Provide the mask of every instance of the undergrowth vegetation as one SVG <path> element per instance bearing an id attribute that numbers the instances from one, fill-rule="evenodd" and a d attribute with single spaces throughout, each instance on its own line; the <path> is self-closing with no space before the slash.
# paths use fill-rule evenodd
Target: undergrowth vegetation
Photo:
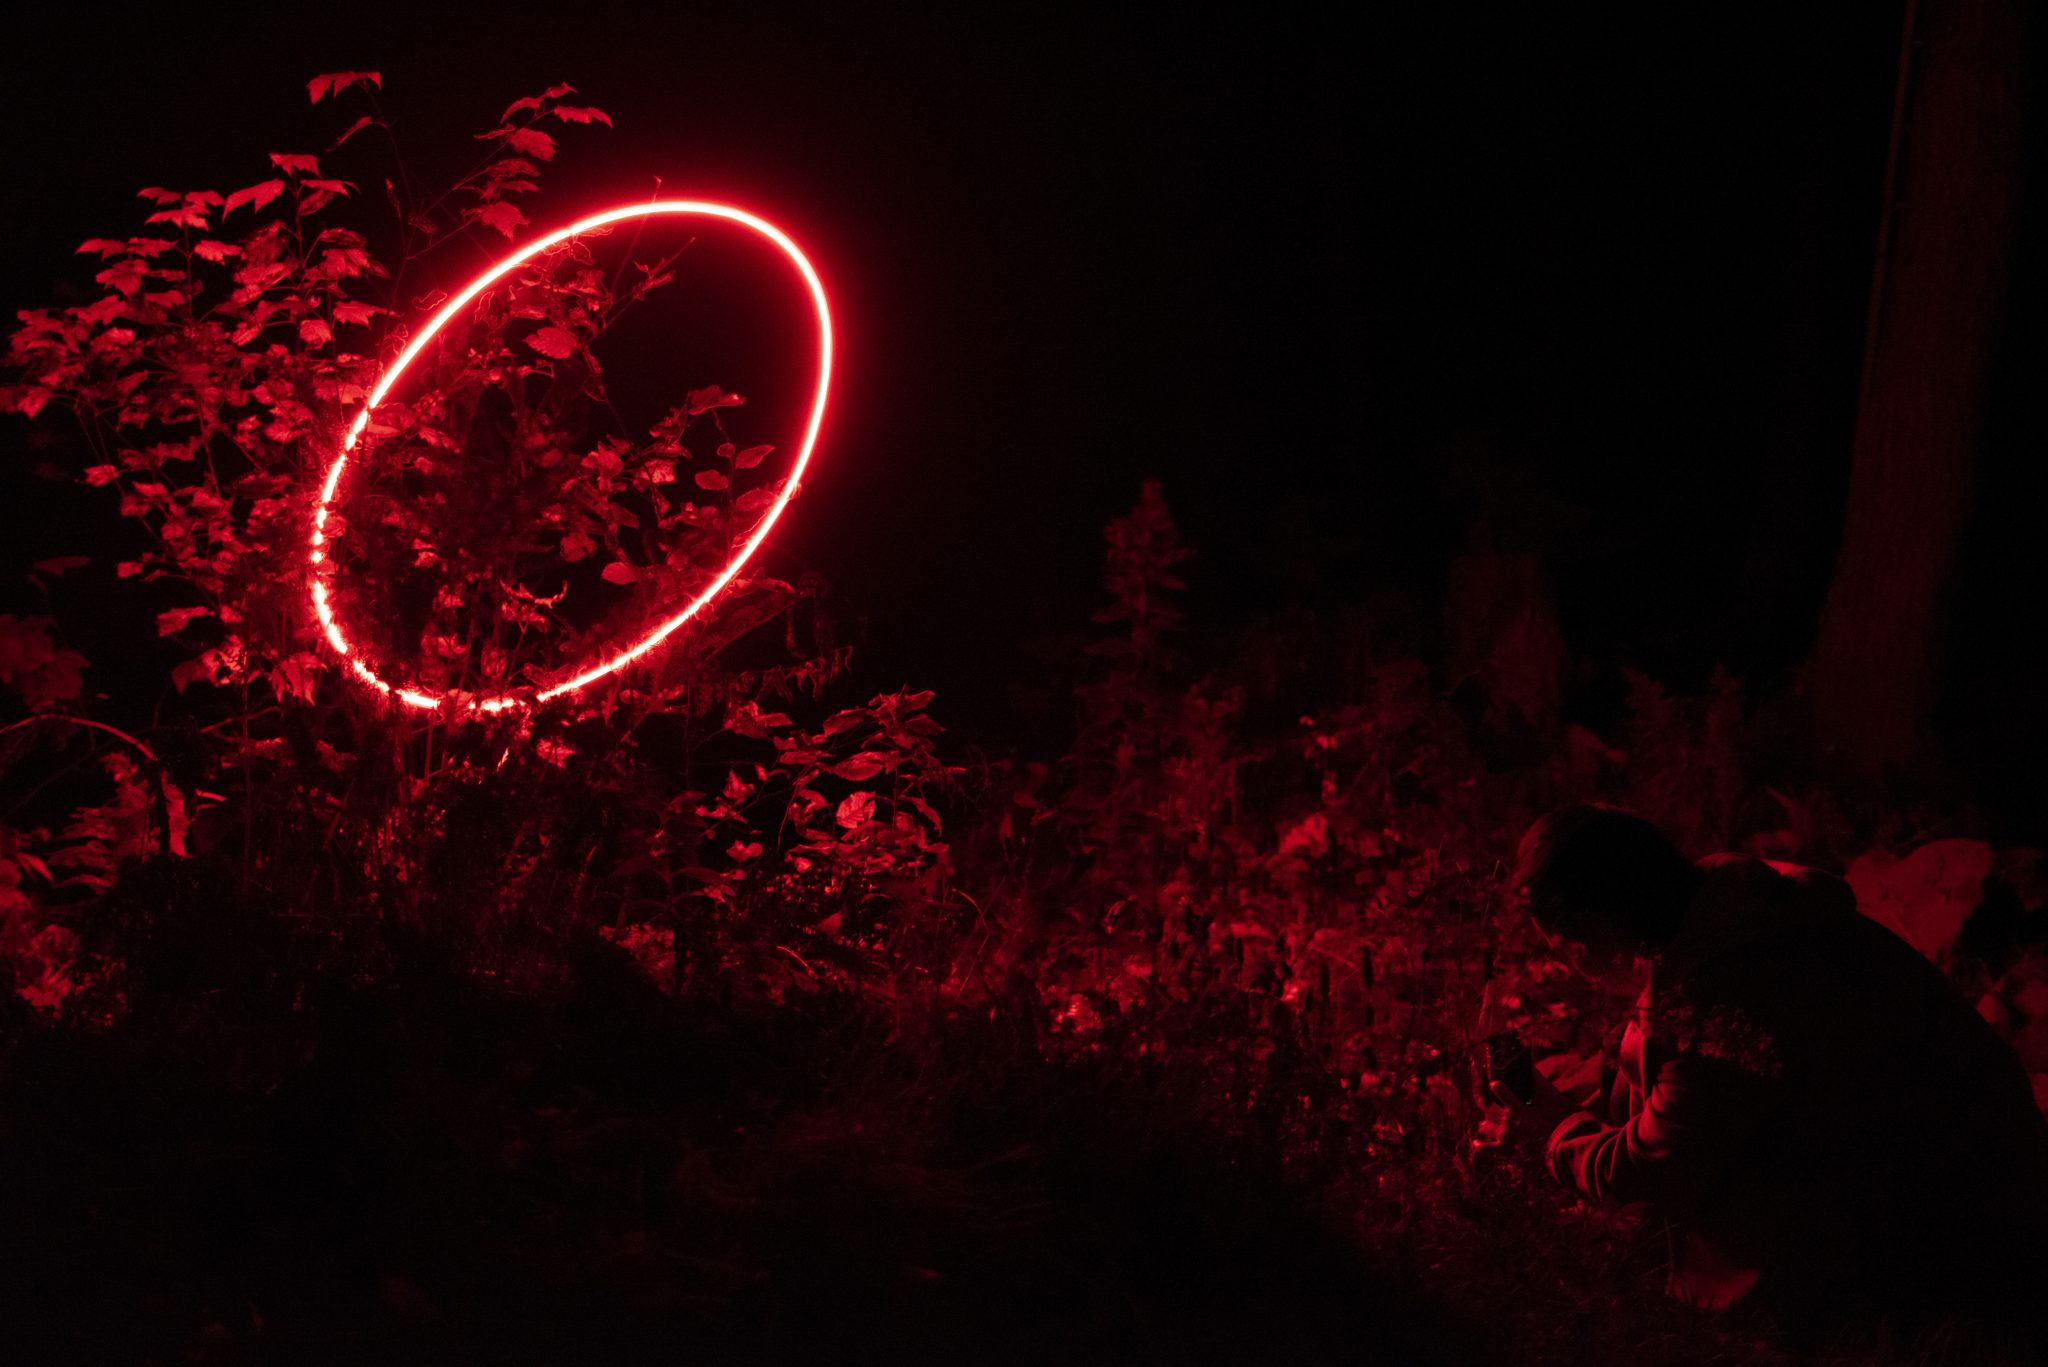
<path id="1" fill-rule="evenodd" d="M 17 719 L 0 731 L 0 1070 L 6 1278 L 37 1360 L 633 1360 L 665 1343 L 801 1357 L 860 1342 L 903 1356 L 1194 1358 L 1342 1342 L 1366 1361 L 1771 1362 L 1762 1324 L 1700 1318 L 1662 1300 L 1656 1249 L 1580 1207 L 1496 1145 L 1470 1071 L 1475 1040 L 1514 1027 L 1562 1078 L 1594 1067 L 1627 1002 L 1575 976 L 1502 902 L 1502 866 L 1526 822 L 1557 803 L 1599 796 L 1652 815 L 1698 853 L 1733 847 L 1837 868 L 1953 830 L 1922 814 L 1842 811 L 1817 790 L 1764 785 L 1737 681 L 1682 699 L 1632 675 L 1622 723 L 1603 735 L 1538 708 L 1504 751 L 1497 679 L 1452 679 L 1415 644 L 1349 620 L 1291 619 L 1187 646 L 1185 548 L 1157 483 L 1107 526 L 1106 605 L 1074 678 L 1074 742 L 1061 756 L 955 754 L 922 690 L 856 696 L 818 584 L 744 572 L 714 616 L 622 681 L 499 719 L 451 724 L 354 686 L 318 640 L 297 567 L 320 469 L 419 304 L 516 232 L 560 136 L 609 122 L 559 86 L 504 112 L 473 175 L 420 195 L 390 156 L 374 73 L 342 73 L 310 91 L 364 108 L 322 155 L 273 155 L 271 177 L 234 192 L 148 190 L 142 231 L 84 245 L 100 264 L 84 303 L 23 313 L 5 406 L 39 423 L 51 473 L 105 490 L 119 556 L 39 564 L 55 616 L 0 618 L 0 676 Z M 643 431 L 616 418 L 593 350 L 618 312 L 656 296 L 688 252 L 636 260 L 595 242 L 549 257 L 493 295 L 435 360 L 435 381 L 371 431 L 379 468 L 333 535 L 380 650 L 423 661 L 440 690 L 532 689 L 714 572 L 776 486 L 741 399 L 705 377 Z M 1961 885 L 1899 892 L 1898 905 L 2035 1060 L 2040 890 L 2025 852 L 1984 852 Z M 64 645 L 65 604 L 141 593 L 178 654 L 157 705 L 132 716 L 93 704 L 94 662 Z"/>

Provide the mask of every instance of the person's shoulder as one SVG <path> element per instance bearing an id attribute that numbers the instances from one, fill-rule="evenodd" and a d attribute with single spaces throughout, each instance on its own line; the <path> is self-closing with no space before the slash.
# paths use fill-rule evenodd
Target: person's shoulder
<path id="1" fill-rule="evenodd" d="M 1854 913 L 1857 901 L 1849 884 L 1839 876 L 1817 868 L 1735 852 L 1726 852 L 1707 855 L 1695 863 L 1710 885 L 1729 891 L 1803 894 L 1799 900 L 1826 910 Z"/>
<path id="2" fill-rule="evenodd" d="M 1725 893 L 1734 892 L 1739 893 L 1768 890 L 1778 885 L 1785 875 L 1780 866 L 1748 854 L 1736 852 L 1708 854 L 1694 862 L 1709 890 Z"/>
<path id="3" fill-rule="evenodd" d="M 1811 867 L 1775 863 L 1771 866 L 1798 887 L 1811 903 L 1837 913 L 1853 914 L 1858 911 L 1856 895 L 1850 884 L 1839 875 Z"/>
<path id="4" fill-rule="evenodd" d="M 1723 876 L 1739 876 L 1770 871 L 1773 866 L 1760 858 L 1744 853 L 1731 851 L 1708 854 L 1695 861 L 1695 865 L 1702 873 Z"/>

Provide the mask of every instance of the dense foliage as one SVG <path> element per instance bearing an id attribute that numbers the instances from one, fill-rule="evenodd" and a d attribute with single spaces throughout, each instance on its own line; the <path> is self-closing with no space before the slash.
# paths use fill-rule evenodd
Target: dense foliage
<path id="1" fill-rule="evenodd" d="M 62 590 L 89 572 L 84 554 L 42 564 L 58 617 L 0 617 L 0 674 L 20 718 L 0 732 L 0 973 L 9 973 L 7 1176 L 61 1173 L 6 1213 L 103 1277 L 104 1289 L 21 1281 L 96 1317 L 86 1336 L 112 1355 L 236 1362 L 270 1345 L 310 1362 L 486 1342 L 511 1361 L 630 1338 L 622 1320 L 784 1352 L 863 1332 L 960 1349 L 1011 1313 L 1017 1353 L 1130 1348 L 1114 1315 L 1138 1305 L 1157 1358 L 1268 1317 L 1271 1343 L 1343 1331 L 1389 1354 L 1480 1352 L 1414 1305 L 1434 1298 L 1505 1358 L 1531 1362 L 1752 1360 L 1757 1325 L 1701 1321 L 1658 1301 L 1651 1255 L 1505 1156 L 1468 1071 L 1476 1038 L 1519 1028 L 1560 1077 L 1593 1068 L 1626 1003 L 1572 975 L 1500 901 L 1500 869 L 1522 824 L 1556 802 L 1599 795 L 1643 809 L 1689 842 L 1852 868 L 2048 1070 L 2037 940 L 2042 892 L 2027 854 L 1950 841 L 1948 873 L 1866 849 L 1953 831 L 1754 781 L 1753 727 L 1733 679 L 1687 701 L 1633 676 L 1615 735 L 1564 724 L 1513 650 L 1450 680 L 1380 622 L 1289 614 L 1185 650 L 1185 548 L 1157 483 L 1107 529 L 1106 605 L 1074 685 L 1075 740 L 1062 757 L 948 755 L 926 691 L 854 699 L 818 583 L 745 574 L 712 617 L 631 676 L 545 710 L 454 727 L 349 685 L 314 637 L 301 558 L 318 472 L 420 303 L 521 227 L 558 140 L 610 122 L 560 85 L 505 110 L 472 173 L 431 195 L 411 186 L 369 73 L 338 73 L 308 92 L 364 108 L 320 155 L 273 154 L 267 178 L 233 192 L 148 190 L 141 232 L 84 244 L 99 267 L 84 302 L 22 313 L 5 406 L 35 421 L 77 420 L 56 473 L 107 491 L 118 587 L 159 595 L 158 630 L 182 652 L 149 719 L 94 713 L 90 661 L 63 644 Z M 688 263 L 595 238 L 539 259 L 480 304 L 370 432 L 373 470 L 330 531 L 358 619 L 454 693 L 533 686 L 716 568 L 773 494 L 774 451 L 748 433 L 743 399 L 700 376 L 648 431 L 616 420 L 593 345 Z M 105 1207 L 122 1165 L 142 1149 L 139 1205 Z M 551 1325 L 523 1298 L 543 1287 L 562 1311 Z M 302 1280 L 273 1262 L 322 1247 Z M 239 1236 L 195 1232 L 225 1205 Z"/>
<path id="2" fill-rule="evenodd" d="M 149 190 L 142 233 L 82 246 L 102 262 L 89 303 L 23 312 L 9 352 L 20 378 L 5 400 L 27 418 L 62 410 L 77 419 L 79 480 L 105 488 L 136 534 L 115 575 L 170 595 L 156 628 L 185 649 L 169 678 L 179 697 L 178 763 L 166 769 L 140 741 L 101 760 L 116 792 L 91 821 L 10 832 L 9 884 L 36 905 L 17 916 L 58 926 L 77 895 L 105 888 L 118 864 L 156 849 L 130 813 L 167 806 L 169 851 L 230 865 L 235 886 L 264 889 L 317 916 L 364 904 L 425 916 L 488 939 L 512 924 L 599 926 L 638 947 L 671 940 L 676 924 L 803 887 L 808 898 L 860 901 L 878 881 L 912 882 L 945 866 L 936 799 L 953 775 L 936 757 L 925 695 L 902 690 L 799 723 L 777 706 L 817 699 L 846 663 L 815 612 L 818 586 L 743 574 L 708 618 L 630 683 L 583 704 L 461 729 L 400 715 L 338 674 L 306 607 L 310 491 L 420 304 L 479 257 L 475 237 L 513 236 L 563 129 L 610 122 L 562 85 L 507 107 L 473 171 L 434 195 L 413 190 L 375 109 L 376 73 L 340 73 L 311 83 L 312 98 L 370 104 L 321 154 L 272 154 L 270 178 L 233 192 Z M 700 383 L 645 433 L 622 431 L 591 345 L 619 315 L 671 282 L 677 253 L 597 263 L 603 241 L 577 239 L 494 287 L 423 360 L 423 383 L 380 407 L 320 572 L 375 658 L 402 660 L 431 687 L 458 695 L 541 686 L 663 603 L 700 590 L 773 498 L 771 446 L 737 442 L 741 395 Z M 80 697 L 82 660 L 54 645 L 44 621 L 8 621 L 8 677 L 45 717 Z M 779 622 L 786 658 L 746 672 L 719 666 L 726 645 Z M 92 1012 L 114 1011 L 110 957 L 51 980 L 44 994 L 95 988 Z M 344 156 L 364 164 L 351 181 L 321 173 Z M 381 180 L 385 203 L 358 191 Z"/>

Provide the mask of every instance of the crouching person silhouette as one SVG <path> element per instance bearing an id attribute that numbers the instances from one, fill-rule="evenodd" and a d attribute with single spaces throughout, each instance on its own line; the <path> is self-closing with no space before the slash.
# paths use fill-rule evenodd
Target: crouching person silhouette
<path id="1" fill-rule="evenodd" d="M 1576 1104 L 1541 1079 L 1527 1104 L 1498 1088 L 1515 1133 L 1561 1181 L 1602 1206 L 1634 1206 L 1670 1234 L 1670 1293 L 1706 1309 L 1760 1303 L 1800 1338 L 1878 1322 L 1904 1334 L 1964 1322 L 2002 1342 L 2028 1336 L 2048 1242 L 2048 1132 L 2017 1059 L 1935 967 L 1889 931 L 1859 914 L 1850 888 L 1832 875 L 1732 854 L 1691 861 L 1650 822 L 1612 807 L 1579 804 L 1544 817 L 1522 838 L 1513 884 L 1545 934 L 1574 946 L 1585 972 L 1614 975 L 1645 959 L 1649 974 L 1622 1037 L 1611 1093 Z"/>

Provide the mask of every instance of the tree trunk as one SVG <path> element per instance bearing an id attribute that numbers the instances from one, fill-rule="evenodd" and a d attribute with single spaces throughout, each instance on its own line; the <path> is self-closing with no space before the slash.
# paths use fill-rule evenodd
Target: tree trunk
<path id="1" fill-rule="evenodd" d="M 1985 379 L 2001 312 L 2019 169 L 2021 20 L 2019 0 L 1908 0 L 1893 142 L 1873 285 L 1843 541 L 1805 679 L 1820 742 L 1829 759 L 1850 772 L 1872 777 L 1911 768 L 1924 754 L 1924 728 L 1936 684 L 1942 601 L 1970 493 L 1975 442 L 1982 423 Z"/>

